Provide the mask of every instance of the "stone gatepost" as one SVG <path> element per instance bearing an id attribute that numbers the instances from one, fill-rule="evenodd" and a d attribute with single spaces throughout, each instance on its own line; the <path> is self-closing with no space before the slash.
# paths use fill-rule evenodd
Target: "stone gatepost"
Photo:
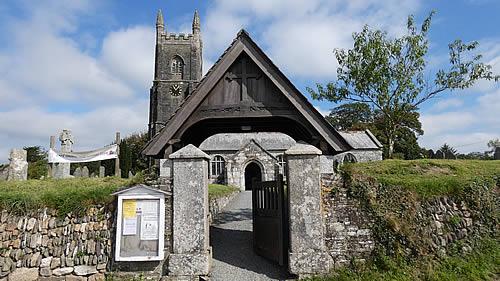
<path id="1" fill-rule="evenodd" d="M 12 149 L 10 153 L 9 159 L 10 161 L 8 169 L 7 180 L 11 181 L 18 180 L 27 180 L 28 170 L 27 151 L 23 149 Z"/>
<path id="2" fill-rule="evenodd" d="M 211 158 L 205 153 L 193 145 L 189 144 L 180 150 L 170 155 L 169 158 L 173 160 L 173 248 L 169 258 L 169 275 L 176 276 L 183 278 L 194 276 L 199 276 L 208 275 L 210 271 L 212 258 L 211 251 L 209 244 L 208 197 L 208 160 Z"/>
<path id="3" fill-rule="evenodd" d="M 71 131 L 69 130 L 64 129 L 61 133 L 59 137 L 59 138 L 61 145 L 61 152 L 62 154 L 72 152 L 72 146 L 74 142 L 74 140 Z M 54 178 L 69 178 L 70 176 L 70 163 L 57 163 L 54 168 L 53 175 Z"/>
<path id="4" fill-rule="evenodd" d="M 289 225 L 290 235 L 289 262 L 289 272 L 301 276 L 328 272 L 333 262 L 332 258 L 328 253 L 325 245 L 324 232 L 324 226 L 322 214 L 321 203 L 320 164 L 320 159 L 321 151 L 315 147 L 310 145 L 299 143 L 285 151 L 288 170 L 287 180 L 288 184 L 289 200 Z"/>

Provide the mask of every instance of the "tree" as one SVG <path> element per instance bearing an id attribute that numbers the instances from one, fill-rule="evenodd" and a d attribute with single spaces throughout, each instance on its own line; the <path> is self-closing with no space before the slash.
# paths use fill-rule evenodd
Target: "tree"
<path id="1" fill-rule="evenodd" d="M 374 114 L 372 110 L 369 105 L 362 103 L 347 103 L 339 106 L 331 110 L 330 114 L 325 118 L 338 130 L 362 130 L 366 129 L 373 124 Z"/>
<path id="2" fill-rule="evenodd" d="M 446 143 L 439 148 L 438 152 L 442 152 L 439 154 L 440 153 L 436 153 L 436 155 L 440 155 L 443 159 L 454 159 L 456 158 L 457 150 L 451 146 Z"/>
<path id="3" fill-rule="evenodd" d="M 43 148 L 39 146 L 30 146 L 22 148 L 27 151 L 28 173 L 28 179 L 39 179 L 42 177 L 47 176 L 48 170 L 47 152 Z"/>
<path id="4" fill-rule="evenodd" d="M 481 55 L 472 54 L 478 46 L 478 42 L 464 43 L 460 40 L 456 40 L 449 45 L 449 69 L 437 71 L 433 80 L 428 80 L 424 78 L 427 63 L 428 41 L 427 36 L 434 12 L 431 12 L 418 29 L 412 14 L 408 17 L 406 34 L 398 38 L 389 38 L 386 32 L 378 30 L 372 30 L 366 25 L 361 32 L 353 33 L 354 45 L 352 49 L 335 49 L 334 54 L 339 64 L 336 81 L 323 85 L 318 83 L 315 90 L 311 88 L 307 88 L 314 99 L 323 99 L 334 102 L 339 102 L 343 101 L 364 103 L 381 112 L 384 116 L 385 127 L 383 133 L 385 135 L 389 158 L 392 157 L 396 135 L 399 128 L 406 127 L 404 120 L 408 120 L 408 115 L 417 114 L 420 105 L 429 100 L 448 90 L 464 89 L 473 85 L 476 81 L 483 79 L 499 81 L 500 77 L 491 73 L 491 66 L 481 62 Z"/>
<path id="5" fill-rule="evenodd" d="M 385 116 L 378 110 L 373 111 L 368 104 L 360 103 L 346 103 L 334 108 L 326 118 L 337 130 L 362 130 L 369 129 L 383 143 L 387 143 L 384 132 L 385 128 Z M 422 134 L 421 124 L 418 119 L 419 114 L 409 114 L 404 121 L 405 126 L 398 129 L 395 135 L 396 144 L 393 151 L 400 154 L 403 159 L 415 159 L 422 158 L 421 149 L 417 141 L 417 137 Z M 385 144 L 383 150 L 385 159 L 388 154 L 388 148 Z"/>

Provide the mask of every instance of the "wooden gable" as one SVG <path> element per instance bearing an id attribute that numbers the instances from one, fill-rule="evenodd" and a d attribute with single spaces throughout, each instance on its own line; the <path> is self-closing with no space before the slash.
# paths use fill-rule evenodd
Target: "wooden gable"
<path id="1" fill-rule="evenodd" d="M 306 140 L 319 147 L 326 146 L 330 147 L 329 151 L 338 152 L 348 150 L 349 146 L 342 137 L 307 100 L 279 70 L 252 40 L 245 31 L 241 31 L 228 49 L 214 65 L 192 93 L 169 120 L 163 130 L 149 141 L 143 152 L 149 156 L 160 156 L 165 149 L 176 143 L 186 144 L 193 143 L 193 139 L 189 135 L 201 134 L 201 137 L 207 137 L 209 133 L 230 132 L 240 132 L 238 128 L 243 128 L 247 121 L 252 119 L 255 131 L 270 131 L 275 130 L 292 135 L 298 142 L 301 134 L 308 136 Z M 211 132 L 201 132 L 209 126 L 215 126 Z M 227 123 L 220 123 L 224 118 Z M 294 120 L 291 123 L 283 120 Z M 221 124 L 214 125 L 217 121 Z M 195 123 L 200 126 L 195 128 Z"/>

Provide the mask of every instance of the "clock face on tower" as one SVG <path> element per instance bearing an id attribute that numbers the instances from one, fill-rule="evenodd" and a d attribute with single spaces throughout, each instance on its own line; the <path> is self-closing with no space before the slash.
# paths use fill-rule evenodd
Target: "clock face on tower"
<path id="1" fill-rule="evenodd" d="M 172 96 L 180 96 L 182 91 L 182 86 L 178 84 L 175 84 L 171 86 L 169 91 Z"/>

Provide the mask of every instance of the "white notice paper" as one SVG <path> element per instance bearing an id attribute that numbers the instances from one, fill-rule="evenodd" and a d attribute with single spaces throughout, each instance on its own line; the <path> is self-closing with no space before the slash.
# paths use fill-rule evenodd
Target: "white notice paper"
<path id="1" fill-rule="evenodd" d="M 141 219 L 140 240 L 157 240 L 158 238 L 159 217 L 158 210 L 159 200 L 146 200 L 144 201 L 139 201 L 140 205 L 139 207 L 142 212 Z"/>
<path id="2" fill-rule="evenodd" d="M 133 217 L 135 218 L 124 218 L 123 221 L 123 235 L 136 235 L 137 227 L 137 217 Z"/>

